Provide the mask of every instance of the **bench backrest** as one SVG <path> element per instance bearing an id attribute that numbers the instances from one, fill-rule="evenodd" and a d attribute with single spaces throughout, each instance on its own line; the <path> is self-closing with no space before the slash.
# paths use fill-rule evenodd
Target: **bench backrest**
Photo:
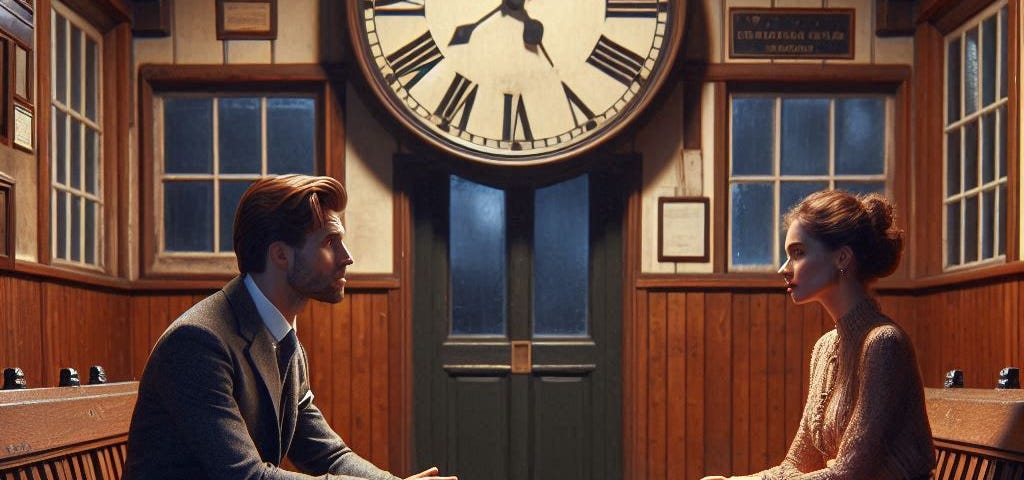
<path id="1" fill-rule="evenodd" d="M 954 479 L 1019 480 L 1024 478 L 1024 390 L 952 389 L 939 389 L 925 388 L 928 415 L 937 455 L 938 464 L 933 478 L 937 480 Z"/>
<path id="2" fill-rule="evenodd" d="M 127 434 L 137 395 L 137 381 L 99 385 L 0 391 L 0 480 L 31 479 L 83 479 L 92 480 L 121 479 L 124 463 Z"/>

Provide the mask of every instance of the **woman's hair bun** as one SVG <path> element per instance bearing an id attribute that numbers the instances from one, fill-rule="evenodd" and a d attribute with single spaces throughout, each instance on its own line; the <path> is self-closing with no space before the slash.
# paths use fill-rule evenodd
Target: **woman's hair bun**
<path id="1" fill-rule="evenodd" d="M 873 232 L 870 252 L 867 258 L 863 258 L 860 267 L 862 276 L 866 278 L 880 278 L 890 275 L 898 265 L 902 254 L 904 241 L 904 230 L 894 227 L 895 219 L 894 208 L 886 198 L 878 194 L 869 194 L 859 197 L 861 204 L 872 227 Z"/>

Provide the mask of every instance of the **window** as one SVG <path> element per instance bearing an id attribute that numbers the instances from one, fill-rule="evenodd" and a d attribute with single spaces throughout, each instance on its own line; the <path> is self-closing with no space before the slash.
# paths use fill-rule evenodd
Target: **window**
<path id="1" fill-rule="evenodd" d="M 54 261 L 88 267 L 103 267 L 104 220 L 103 143 L 101 84 L 101 53 L 103 46 L 103 37 L 85 21 L 61 4 L 54 2 L 51 20 L 51 41 L 52 45 L 51 68 L 51 201 L 50 208 L 52 257 Z"/>
<path id="2" fill-rule="evenodd" d="M 810 193 L 824 189 L 842 189 L 856 193 L 886 193 L 892 153 L 892 97 L 884 95 L 801 95 L 735 94 L 730 97 L 730 157 L 728 178 L 730 223 L 728 268 L 733 271 L 774 271 L 784 258 L 782 218 L 788 209 Z"/>
<path id="3" fill-rule="evenodd" d="M 1008 48 L 1007 35 L 1007 2 L 997 2 L 945 38 L 945 81 L 946 89 L 944 127 L 945 170 L 944 181 L 944 267 L 948 269 L 1004 259 L 1006 254 L 1007 194 L 1007 110 L 1008 100 L 1007 77 Z"/>

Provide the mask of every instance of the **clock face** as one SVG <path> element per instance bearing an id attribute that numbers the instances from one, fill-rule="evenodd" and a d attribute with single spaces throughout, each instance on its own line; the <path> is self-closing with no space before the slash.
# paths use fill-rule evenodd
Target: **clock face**
<path id="1" fill-rule="evenodd" d="M 359 60 L 374 89 L 391 111 L 425 139 L 451 153 L 488 163 L 527 164 L 551 162 L 592 147 L 624 126 L 647 103 L 668 72 L 667 64 L 674 58 L 681 34 L 683 0 L 354 0 L 349 3 L 349 17 Z"/>

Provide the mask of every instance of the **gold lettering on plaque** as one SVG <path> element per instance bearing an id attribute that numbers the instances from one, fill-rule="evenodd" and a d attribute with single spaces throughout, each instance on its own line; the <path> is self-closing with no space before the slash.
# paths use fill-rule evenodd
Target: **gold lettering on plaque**
<path id="1" fill-rule="evenodd" d="M 225 1 L 223 7 L 223 27 L 225 31 L 236 32 L 266 32 L 271 30 L 271 6 L 269 3 L 239 2 L 229 2 Z"/>

